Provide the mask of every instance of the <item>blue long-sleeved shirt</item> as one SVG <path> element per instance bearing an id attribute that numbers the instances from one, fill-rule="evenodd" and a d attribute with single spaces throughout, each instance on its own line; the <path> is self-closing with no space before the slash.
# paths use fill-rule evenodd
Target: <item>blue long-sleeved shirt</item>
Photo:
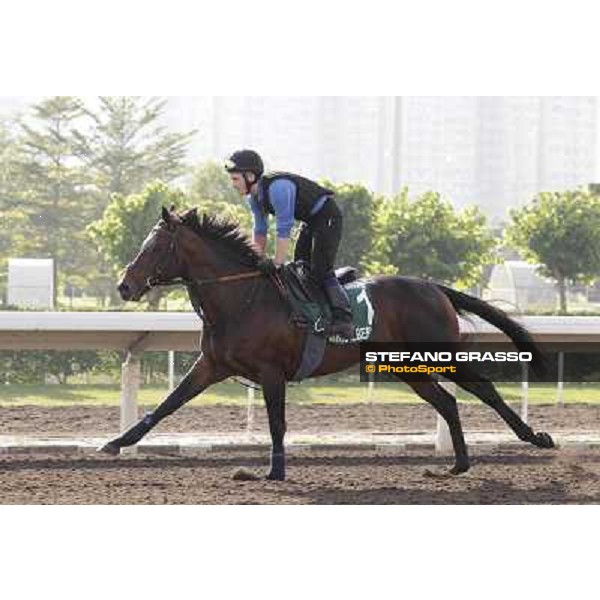
<path id="1" fill-rule="evenodd" d="M 296 186 L 290 179 L 277 179 L 269 186 L 269 199 L 275 212 L 277 237 L 280 239 L 286 239 L 290 237 L 295 220 L 294 216 L 296 197 Z M 254 231 L 255 235 L 259 235 L 266 236 L 268 227 L 267 214 L 261 210 L 262 195 L 260 185 L 258 198 L 250 195 L 247 196 L 253 216 L 254 222 Z M 315 203 L 310 215 L 316 214 L 324 204 L 328 196 L 324 196 Z"/>

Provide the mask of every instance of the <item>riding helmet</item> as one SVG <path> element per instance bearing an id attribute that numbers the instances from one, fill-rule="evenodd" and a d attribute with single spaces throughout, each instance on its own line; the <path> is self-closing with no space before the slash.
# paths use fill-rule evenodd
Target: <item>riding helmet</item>
<path id="1" fill-rule="evenodd" d="M 251 172 L 258 178 L 264 173 L 264 165 L 262 159 L 258 153 L 252 150 L 246 149 L 235 151 L 225 162 L 225 169 L 229 172 Z"/>

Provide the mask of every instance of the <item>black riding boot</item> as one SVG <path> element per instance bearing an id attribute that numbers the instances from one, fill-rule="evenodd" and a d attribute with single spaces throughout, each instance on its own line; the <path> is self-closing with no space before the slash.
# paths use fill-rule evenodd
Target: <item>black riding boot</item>
<path id="1" fill-rule="evenodd" d="M 325 285 L 325 291 L 332 309 L 332 315 L 333 319 L 332 323 L 326 333 L 331 336 L 338 335 L 346 339 L 354 339 L 354 330 L 351 307 L 348 298 L 344 289 L 336 279 L 335 285 Z"/>

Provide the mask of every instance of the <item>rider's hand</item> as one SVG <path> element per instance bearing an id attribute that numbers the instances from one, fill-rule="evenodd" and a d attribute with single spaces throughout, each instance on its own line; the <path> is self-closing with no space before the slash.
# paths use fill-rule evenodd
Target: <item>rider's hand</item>
<path id="1" fill-rule="evenodd" d="M 260 271 L 266 275 L 274 275 L 279 267 L 271 258 L 265 257 L 257 262 L 257 267 Z"/>

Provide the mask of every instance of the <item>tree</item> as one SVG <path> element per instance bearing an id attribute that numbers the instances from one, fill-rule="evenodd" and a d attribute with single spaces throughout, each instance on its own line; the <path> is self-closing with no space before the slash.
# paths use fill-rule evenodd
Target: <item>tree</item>
<path id="1" fill-rule="evenodd" d="M 180 208 L 186 205 L 185 195 L 180 191 L 170 189 L 164 182 L 157 181 L 147 185 L 141 193 L 126 196 L 114 193 L 101 219 L 88 226 L 87 230 L 110 266 L 115 280 L 122 268 L 136 256 L 143 241 L 160 218 L 161 207 L 174 205 Z M 151 308 L 156 309 L 162 295 L 159 289 L 147 296 Z"/>
<path id="2" fill-rule="evenodd" d="M 48 375 L 53 375 L 60 384 L 67 384 L 69 376 L 89 372 L 99 367 L 102 363 L 101 354 L 96 351 L 85 350 L 73 351 L 58 351 L 54 350 L 28 351 L 16 350 L 18 351 L 0 351 L 0 384 L 9 383 L 15 384 L 24 383 L 44 384 Z"/>
<path id="3" fill-rule="evenodd" d="M 458 214 L 450 203 L 442 200 L 439 193 L 431 191 L 423 194 L 413 201 L 408 199 L 408 191 L 406 187 L 398 196 L 381 204 L 375 224 L 375 246 L 372 260 L 369 265 L 371 272 L 396 273 L 424 278 L 429 278 L 446 283 L 467 287 L 477 284 L 481 278 L 484 267 L 493 260 L 494 238 L 486 228 L 485 219 L 477 207 L 468 207 Z"/>
<path id="4" fill-rule="evenodd" d="M 0 119 L 0 208 L 6 210 L 14 207 L 18 205 L 17 197 L 21 186 L 19 186 L 17 165 L 20 150 L 20 146 L 14 129 L 9 122 Z"/>
<path id="5" fill-rule="evenodd" d="M 189 190 L 190 197 L 210 199 L 215 202 L 221 202 L 230 204 L 234 206 L 245 206 L 245 200 L 232 186 L 229 175 L 222 165 L 213 161 L 207 161 L 196 166 L 192 173 L 192 178 Z"/>
<path id="6" fill-rule="evenodd" d="M 190 203 L 198 207 L 199 211 L 212 215 L 218 215 L 224 219 L 239 223 L 242 229 L 250 231 L 252 220 L 250 210 L 246 204 L 246 200 L 238 194 L 231 184 L 229 176 L 222 166 L 214 162 L 206 162 L 196 167 L 193 172 L 188 194 Z"/>
<path id="7" fill-rule="evenodd" d="M 24 242 L 23 230 L 28 218 L 21 208 L 18 200 L 21 188 L 19 178 L 19 172 L 16 167 L 19 150 L 15 134 L 8 123 L 0 121 L 0 222 L 2 226 L 0 230 L 0 297 L 4 296 L 5 292 L 7 276 L 7 259 L 15 255 L 15 248 Z"/>
<path id="8" fill-rule="evenodd" d="M 191 133 L 170 133 L 160 124 L 166 101 L 154 98 L 100 97 L 96 106 L 86 106 L 80 99 L 73 97 L 50 97 L 32 106 L 28 114 L 19 123 L 17 136 L 6 127 L 0 127 L 0 217 L 12 226 L 0 235 L 0 261 L 5 260 L 9 248 L 12 255 L 24 255 L 53 258 L 55 267 L 55 294 L 60 284 L 68 282 L 77 287 L 84 287 L 97 295 L 106 296 L 113 287 L 114 276 L 111 266 L 104 264 L 86 230 L 88 224 L 100 218 L 108 202 L 110 192 L 119 192 L 123 195 L 142 190 L 145 184 L 158 176 L 169 182 L 187 170 L 184 159 Z"/>
<path id="9" fill-rule="evenodd" d="M 96 209 L 94 199 L 89 190 L 90 181 L 85 170 L 77 160 L 77 137 L 75 131 L 84 115 L 83 104 L 75 97 L 63 96 L 47 98 L 32 106 L 29 117 L 20 121 L 19 151 L 15 154 L 11 169 L 21 189 L 11 196 L 11 205 L 19 209 L 27 217 L 18 232 L 19 238 L 14 248 L 14 252 L 53 258 L 55 271 L 55 295 L 58 286 L 57 271 L 59 265 L 63 273 L 85 275 L 90 264 L 94 263 L 93 249 L 84 233 L 85 224 L 94 218 Z"/>
<path id="10" fill-rule="evenodd" d="M 89 134 L 79 133 L 79 153 L 85 158 L 98 186 L 107 200 L 111 193 L 125 195 L 140 192 L 148 182 L 159 179 L 169 184 L 187 171 L 185 159 L 188 145 L 196 131 L 183 133 L 169 132 L 161 123 L 167 99 L 123 96 L 103 96 L 98 98 L 98 108 L 86 107 L 86 113 L 93 120 L 93 129 Z"/>
<path id="11" fill-rule="evenodd" d="M 123 195 L 141 192 L 148 183 L 159 179 L 169 184 L 188 170 L 185 160 L 188 145 L 195 132 L 178 133 L 169 131 L 161 124 L 167 99 L 131 97 L 112 97 L 104 96 L 97 99 L 93 107 L 90 102 L 85 107 L 85 114 L 91 120 L 91 124 L 76 132 L 78 144 L 77 148 L 78 156 L 87 166 L 94 183 L 94 192 L 99 213 L 93 218 L 98 218 L 106 207 L 113 192 Z M 94 264 L 95 270 L 86 287 L 95 295 L 116 300 L 114 289 L 114 274 L 110 265 L 100 262 Z M 151 298 L 160 296 L 150 293 Z"/>
<path id="12" fill-rule="evenodd" d="M 567 299 L 566 290 L 567 282 L 591 283 L 600 273 L 600 197 L 583 190 L 560 192 L 543 192 L 538 194 L 531 203 L 522 208 L 510 211 L 512 221 L 505 233 L 506 241 L 520 251 L 527 261 L 539 264 L 539 273 L 556 281 L 561 315 L 567 313 Z"/>

